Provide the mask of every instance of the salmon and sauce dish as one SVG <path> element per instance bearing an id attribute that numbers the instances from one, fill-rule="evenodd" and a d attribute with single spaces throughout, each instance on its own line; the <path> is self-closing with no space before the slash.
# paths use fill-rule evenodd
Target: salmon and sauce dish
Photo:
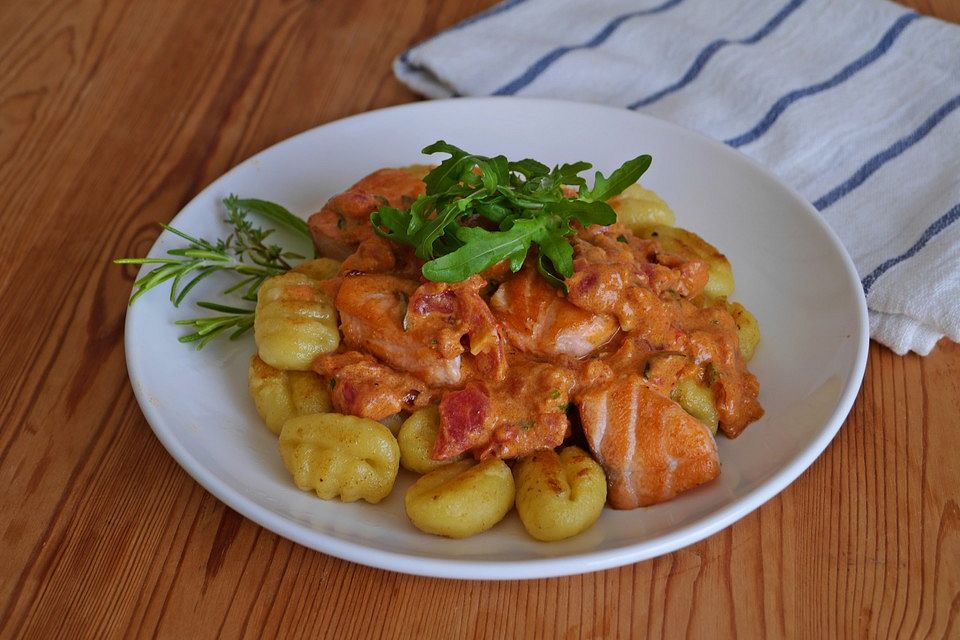
<path id="1" fill-rule="evenodd" d="M 650 164 L 650 156 L 638 156 L 607 177 L 597 172 L 592 188 L 581 175 L 590 165 L 575 163 L 550 168 L 536 161 L 478 156 L 439 141 L 424 151 L 449 155 L 440 165 L 379 169 L 332 198 L 307 221 L 318 256 L 264 282 L 258 293 L 254 331 L 258 348 L 249 369 L 250 391 L 261 417 L 279 437 L 280 453 L 297 486 L 327 499 L 379 501 L 389 494 L 401 467 L 418 476 L 403 500 L 412 525 L 428 533 L 462 539 L 491 528 L 515 508 L 526 530 L 539 541 L 564 539 L 589 528 L 605 508 L 634 509 L 664 502 L 716 479 L 721 470 L 716 437 L 734 438 L 763 415 L 757 378 L 746 368 L 761 335 L 755 317 L 730 297 L 734 287 L 731 266 L 721 252 L 694 233 L 678 227 L 667 203 L 637 182 Z"/>

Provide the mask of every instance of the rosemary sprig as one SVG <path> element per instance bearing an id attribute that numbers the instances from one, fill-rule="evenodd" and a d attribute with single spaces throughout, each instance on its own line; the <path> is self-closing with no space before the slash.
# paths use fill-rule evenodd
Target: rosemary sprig
<path id="1" fill-rule="evenodd" d="M 175 321 L 177 325 L 194 326 L 195 332 L 180 336 L 179 341 L 184 343 L 197 342 L 197 349 L 202 349 L 210 340 L 231 330 L 229 340 L 236 340 L 254 326 L 255 309 L 249 308 L 240 308 L 203 301 L 197 303 L 198 307 L 220 312 L 225 315 L 211 316 Z"/>
<path id="2" fill-rule="evenodd" d="M 279 205 L 263 200 L 238 198 L 232 195 L 222 201 L 227 211 L 225 222 L 233 228 L 226 238 L 212 242 L 196 237 L 169 225 L 161 224 L 162 228 L 186 240 L 189 245 L 166 251 L 169 257 L 153 258 L 121 258 L 114 260 L 114 264 L 159 265 L 134 283 L 134 292 L 129 301 L 130 306 L 147 292 L 166 282 L 170 282 L 170 301 L 176 308 L 200 281 L 217 272 L 233 272 L 242 278 L 223 291 L 223 295 L 240 294 L 240 299 L 255 303 L 260 285 L 268 278 L 283 273 L 291 268 L 290 261 L 305 257 L 267 242 L 275 230 L 255 227 L 246 214 L 254 213 L 285 226 L 307 239 L 311 239 L 307 224 Z M 201 300 L 197 305 L 202 308 L 219 312 L 223 315 L 180 320 L 176 324 L 191 326 L 195 331 L 180 338 L 180 342 L 196 342 L 199 350 L 215 337 L 230 331 L 230 339 L 236 339 L 253 326 L 255 310 Z"/>

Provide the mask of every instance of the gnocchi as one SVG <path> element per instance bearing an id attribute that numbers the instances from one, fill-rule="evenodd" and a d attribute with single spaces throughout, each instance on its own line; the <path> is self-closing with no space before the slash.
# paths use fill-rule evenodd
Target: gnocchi
<path id="1" fill-rule="evenodd" d="M 606 501 L 607 493 L 606 477 L 600 465 L 581 449 L 575 446 L 568 446 L 558 453 L 552 450 L 539 451 L 521 460 L 513 469 L 516 485 L 516 507 L 523 526 L 533 538 L 543 541 L 557 541 L 576 535 L 593 525 L 599 517 Z"/>
<path id="2" fill-rule="evenodd" d="M 762 415 L 758 383 L 735 354 L 749 360 L 760 338 L 756 318 L 740 304 L 727 302 L 735 284 L 729 260 L 699 235 L 675 226 L 675 213 L 659 195 L 635 183 L 608 200 L 619 223 L 590 228 L 588 210 L 623 187 L 623 181 L 598 178 L 593 190 L 565 170 L 550 172 L 536 161 L 504 165 L 502 155 L 489 160 L 496 176 L 471 156 L 450 175 L 447 160 L 435 175 L 427 165 L 376 171 L 325 204 L 307 223 L 319 251 L 333 250 L 344 259 L 318 258 L 294 266 L 278 263 L 289 271 L 261 283 L 253 323 L 258 352 L 249 363 L 249 391 L 267 427 L 279 435 L 279 452 L 297 487 L 328 500 L 381 502 L 393 491 L 400 467 L 419 475 L 403 494 L 404 510 L 413 527 L 428 534 L 460 539 L 490 530 L 514 508 L 530 537 L 543 542 L 566 540 L 595 525 L 608 501 L 617 509 L 653 505 L 715 478 L 720 468 L 715 436 L 723 414 L 723 434 L 733 436 Z M 538 237 L 536 252 L 501 253 L 513 246 L 480 244 L 493 229 L 510 230 L 541 213 L 550 214 L 540 221 L 548 227 L 568 214 L 583 223 Z M 414 233 L 421 214 L 445 224 L 422 237 Z M 576 355 L 555 347 L 557 332 L 576 335 Z M 520 200 L 491 193 L 492 177 L 522 194 Z M 471 243 L 470 260 L 439 261 Z M 572 201 L 559 207 L 558 193 Z M 427 194 L 452 181 L 458 185 Z M 434 460 L 432 453 L 455 456 Z"/>
<path id="3" fill-rule="evenodd" d="M 427 533 L 454 538 L 464 538 L 486 531 L 502 520 L 514 505 L 515 485 L 510 468 L 499 458 L 491 458 L 478 463 L 468 460 L 458 462 L 443 466 L 423 476 L 409 488 L 405 496 L 405 505 L 407 516 L 416 528 Z"/>
<path id="4" fill-rule="evenodd" d="M 339 345 L 340 339 L 337 313 L 331 298 L 318 288 L 318 281 L 302 273 L 291 271 L 266 280 L 259 289 L 254 326 L 254 334 L 260 357 L 268 364 L 279 369 L 304 371 L 309 369 L 312 362 L 318 355 L 334 351 Z"/>
<path id="5" fill-rule="evenodd" d="M 463 458 L 463 454 L 451 459 L 439 461 L 432 458 L 431 454 L 439 427 L 439 413 L 436 406 L 430 406 L 414 412 L 401 426 L 397 437 L 400 450 L 400 465 L 410 471 L 420 474 L 425 474 L 435 469 Z"/>
<path id="6" fill-rule="evenodd" d="M 251 360 L 248 373 L 249 390 L 258 413 L 272 432 L 279 435 L 284 422 L 292 417 L 314 413 L 327 413 L 333 408 L 326 383 L 315 373 L 307 371 L 282 371 L 267 364 L 256 354 Z"/>
<path id="7" fill-rule="evenodd" d="M 696 234 L 685 229 L 662 225 L 654 225 L 640 229 L 635 232 L 639 237 L 658 240 L 664 251 L 685 257 L 703 260 L 708 264 L 708 281 L 702 293 L 709 301 L 731 295 L 734 290 L 734 277 L 729 260 L 712 245 Z"/>
<path id="8" fill-rule="evenodd" d="M 653 225 L 661 225 L 672 226 L 675 222 L 675 216 L 668 204 L 653 191 L 643 188 L 637 183 L 627 188 L 619 195 L 611 199 L 609 203 L 616 212 L 618 221 L 631 230 L 636 232 L 645 227 Z"/>
<path id="9" fill-rule="evenodd" d="M 340 262 L 331 258 L 321 257 L 301 263 L 293 268 L 292 271 L 303 274 L 317 281 L 325 280 L 336 276 L 340 268 Z"/>
<path id="10" fill-rule="evenodd" d="M 371 503 L 378 503 L 389 494 L 394 484 L 399 469 L 399 450 L 395 439 L 386 427 L 374 420 L 330 413 L 294 417 L 284 422 L 280 435 L 280 451 L 284 464 L 291 473 L 296 486 L 303 490 L 313 490 L 322 499 L 338 498 L 346 503 L 362 499 Z"/>
<path id="11" fill-rule="evenodd" d="M 737 327 L 740 352 L 745 361 L 750 361 L 761 338 L 759 324 L 755 316 L 747 309 L 742 304 L 734 302 L 726 305 L 728 310 L 732 316 Z"/>
<path id="12" fill-rule="evenodd" d="M 689 414 L 710 428 L 711 432 L 716 435 L 719 423 L 719 415 L 716 405 L 713 390 L 691 378 L 686 378 L 679 381 L 674 388 L 671 397 L 677 403 Z"/>

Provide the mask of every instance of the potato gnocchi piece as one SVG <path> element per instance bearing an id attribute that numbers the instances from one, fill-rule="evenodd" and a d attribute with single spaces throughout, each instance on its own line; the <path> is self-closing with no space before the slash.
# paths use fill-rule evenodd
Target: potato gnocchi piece
<path id="1" fill-rule="evenodd" d="M 309 277 L 319 281 L 328 279 L 337 275 L 339 271 L 341 262 L 330 258 L 323 257 L 303 262 L 292 268 L 293 272 L 301 273 Z"/>
<path id="2" fill-rule="evenodd" d="M 754 315 L 740 303 L 735 302 L 727 304 L 727 308 L 736 323 L 740 350 L 741 354 L 745 361 L 750 361 L 761 338 L 759 323 Z"/>
<path id="3" fill-rule="evenodd" d="M 676 402 L 689 414 L 704 424 L 716 435 L 719 422 L 719 415 L 715 401 L 714 394 L 711 388 L 704 385 L 691 378 L 686 378 L 678 381 L 671 394 L 671 398 Z"/>
<path id="4" fill-rule="evenodd" d="M 565 539 L 578 534 L 592 526 L 599 517 L 606 502 L 607 484 L 605 475 L 599 464 L 580 448 L 570 445 L 558 453 L 552 450 L 539 451 L 521 460 L 513 469 L 516 485 L 516 506 L 520 519 L 528 533 L 534 538 L 541 541 L 553 541 Z"/>
<path id="5" fill-rule="evenodd" d="M 731 265 L 726 257 L 716 248 L 694 233 L 678 227 L 656 225 L 647 227 L 635 232 L 639 237 L 658 240 L 664 251 L 690 259 L 700 259 L 708 263 L 708 281 L 702 293 L 709 301 L 732 294 L 734 287 L 734 279 Z"/>
<path id="6" fill-rule="evenodd" d="M 652 225 L 664 225 L 671 226 L 675 224 L 675 216 L 668 204 L 653 191 L 643 188 L 637 183 L 627 188 L 620 194 L 611 199 L 609 203 L 616 212 L 618 221 L 634 232 Z"/>
<path id="7" fill-rule="evenodd" d="M 491 458 L 477 464 L 470 459 L 443 466 L 423 476 L 409 488 L 405 497 L 406 513 L 415 527 L 427 533 L 454 538 L 464 538 L 486 531 L 502 520 L 514 505 L 515 483 L 510 469 L 501 459 Z"/>
<path id="8" fill-rule="evenodd" d="M 312 371 L 284 371 L 268 365 L 259 356 L 253 355 L 248 372 L 248 385 L 258 413 L 272 432 L 279 435 L 283 423 L 292 417 L 315 413 L 325 413 L 331 411 L 332 405 L 326 382 Z"/>
<path id="9" fill-rule="evenodd" d="M 304 371 L 309 370 L 312 362 L 318 355 L 334 351 L 339 345 L 338 316 L 332 300 L 318 288 L 318 281 L 304 274 L 292 271 L 268 279 L 261 286 L 258 295 L 254 328 L 259 354 L 264 362 L 279 369 Z"/>
<path id="10" fill-rule="evenodd" d="M 284 423 L 280 435 L 280 451 L 285 465 L 292 475 L 296 486 L 303 490 L 313 490 L 322 499 L 338 498 L 346 503 L 361 499 L 376 504 L 389 494 L 394 484 L 399 466 L 399 450 L 395 439 L 386 427 L 373 420 L 331 413 L 294 417 Z"/>
<path id="11" fill-rule="evenodd" d="M 445 460 L 435 460 L 430 456 L 439 428 L 439 414 L 437 406 L 429 406 L 417 411 L 404 421 L 397 437 L 400 450 L 400 465 L 410 471 L 420 474 L 425 474 L 437 468 L 464 459 L 464 454 Z"/>

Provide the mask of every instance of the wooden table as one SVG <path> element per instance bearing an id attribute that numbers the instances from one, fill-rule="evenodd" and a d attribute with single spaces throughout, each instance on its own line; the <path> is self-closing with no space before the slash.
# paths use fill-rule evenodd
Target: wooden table
<path id="1" fill-rule="evenodd" d="M 246 156 L 292 134 L 347 115 L 417 99 L 393 79 L 389 61 L 405 47 L 491 4 L 490 0 L 385 2 L 316 0 L 312 2 L 82 0 L 74 3 L 4 0 L 0 9 L 0 265 L 2 359 L 0 363 L 0 536 L 0 637 L 156 636 L 182 638 L 287 635 L 434 638 L 693 636 L 960 636 L 960 411 L 960 345 L 943 341 L 928 358 L 899 357 L 873 343 L 862 391 L 844 427 L 822 457 L 788 489 L 740 522 L 700 543 L 661 558 L 601 573 L 526 582 L 457 582 L 406 576 L 354 565 L 301 547 L 262 529 L 221 504 L 182 471 L 151 432 L 133 397 L 124 365 L 123 320 L 132 272 L 109 264 L 116 255 L 143 255 L 158 234 L 154 221 L 167 220 L 204 186 Z M 960 21 L 960 5 L 950 0 L 914 0 L 914 7 Z"/>

